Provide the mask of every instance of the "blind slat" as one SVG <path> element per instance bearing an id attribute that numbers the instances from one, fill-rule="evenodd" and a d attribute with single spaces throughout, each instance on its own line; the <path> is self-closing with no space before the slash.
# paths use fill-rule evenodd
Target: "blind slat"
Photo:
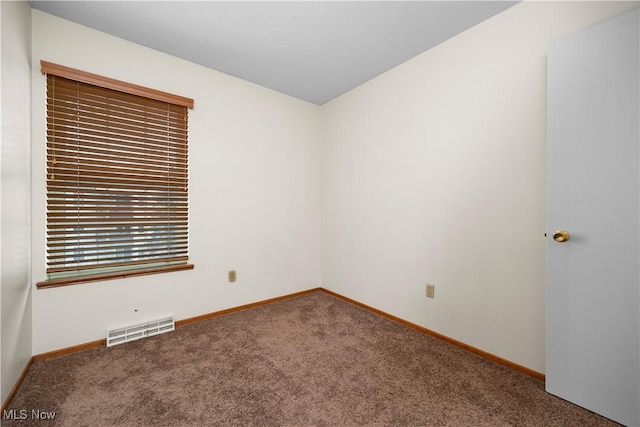
<path id="1" fill-rule="evenodd" d="M 100 257 L 96 256 L 88 257 L 83 260 L 76 260 L 72 269 L 80 266 L 91 267 L 102 264 L 103 268 L 107 264 L 125 262 L 151 260 L 160 258 L 165 259 L 171 259 L 177 257 L 186 256 L 186 251 L 166 251 L 162 254 L 156 254 L 148 255 L 142 254 L 139 256 L 129 253 L 123 253 L 119 255 Z M 60 263 L 52 262 L 50 264 L 50 268 L 69 268 L 69 263 L 63 259 Z"/>
<path id="2" fill-rule="evenodd" d="M 165 235 L 163 236 L 158 236 L 136 239 L 126 239 L 124 235 L 119 239 L 110 238 L 109 240 L 103 240 L 103 238 L 99 237 L 100 241 L 100 247 L 104 247 L 124 245 L 146 245 L 148 244 L 155 245 L 165 241 L 175 242 L 179 245 L 186 244 L 188 239 L 183 235 L 178 237 L 171 235 Z M 48 248 L 48 251 L 53 252 L 63 252 L 68 249 L 64 247 L 64 242 L 59 242 L 56 246 L 55 244 Z M 77 240 L 77 246 L 88 247 L 96 247 L 97 245 L 95 241 L 83 241 Z"/>
<path id="3" fill-rule="evenodd" d="M 73 128 L 87 130 L 93 130 L 117 134 L 125 134 L 142 138 L 158 139 L 163 140 L 179 140 L 185 137 L 185 130 L 180 126 L 168 126 L 166 125 L 162 128 L 153 127 L 143 122 L 131 124 L 118 120 L 114 120 L 110 117 L 104 117 L 100 120 L 96 120 L 89 117 L 81 112 L 77 112 L 73 114 L 57 114 L 48 117 L 48 121 L 52 124 L 56 124 Z M 82 120 L 82 126 L 78 126 L 78 120 Z"/>
<path id="4" fill-rule="evenodd" d="M 82 168 L 74 169 L 59 167 L 52 167 L 49 172 L 56 178 L 49 178 L 54 181 L 59 180 L 68 180 L 74 182 L 108 182 L 129 183 L 138 185 L 147 184 L 147 183 L 157 187 L 160 180 L 160 187 L 166 187 L 169 183 L 173 186 L 183 186 L 186 180 L 186 176 L 175 176 L 169 173 L 162 175 L 151 171 L 146 174 L 135 174 L 123 172 L 122 169 L 108 168 Z"/>
<path id="5" fill-rule="evenodd" d="M 136 265 L 141 265 L 153 263 L 164 262 L 188 261 L 188 256 L 176 256 L 178 257 L 150 258 L 146 260 L 141 260 L 121 262 L 112 262 L 107 266 L 114 267 L 118 267 Z M 62 267 L 50 268 L 47 269 L 47 273 L 56 273 L 68 271 L 83 270 L 81 271 L 94 270 L 100 268 L 104 268 L 105 264 L 100 265 L 82 265 Z"/>
<path id="6" fill-rule="evenodd" d="M 167 169 L 179 171 L 187 174 L 187 169 L 182 162 L 178 163 L 172 163 L 165 161 L 151 160 L 147 158 L 124 159 L 120 156 L 112 155 L 105 155 L 93 153 L 91 155 L 83 154 L 84 163 L 88 165 L 93 165 L 112 166 L 117 167 L 121 166 L 133 169 L 165 170 Z M 75 156 L 67 156 L 61 152 L 54 156 L 47 156 L 48 166 L 53 166 L 57 163 L 64 162 L 73 162 L 78 160 Z"/>
<path id="7" fill-rule="evenodd" d="M 136 177 L 149 178 L 149 177 L 174 179 L 184 181 L 187 177 L 186 171 L 170 167 L 162 168 L 151 168 L 147 169 L 131 167 L 125 164 L 119 165 L 115 164 L 107 165 L 102 164 L 100 165 L 85 161 L 82 166 L 73 163 L 59 161 L 49 168 L 50 173 L 56 173 L 56 171 L 65 171 L 68 173 L 76 173 L 87 172 L 100 173 L 102 177 L 109 176 L 118 176 L 132 178 Z"/>
<path id="8" fill-rule="evenodd" d="M 130 242 L 143 241 L 159 239 L 166 239 L 176 241 L 188 239 L 186 231 L 179 233 L 154 233 L 151 235 L 145 235 L 137 234 L 133 235 L 130 233 L 123 235 L 109 235 L 110 241 L 127 243 Z M 69 234 L 63 234 L 54 237 L 50 243 L 49 248 L 54 248 L 60 246 L 66 246 L 70 240 L 71 241 L 78 245 L 95 244 L 95 240 L 104 238 L 104 235 L 98 234 L 83 235 Z"/>
<path id="9" fill-rule="evenodd" d="M 78 85 L 75 83 L 66 83 L 59 79 L 56 83 L 56 89 L 55 98 L 62 102 L 66 101 L 72 104 L 80 104 L 84 103 L 100 105 L 115 106 L 125 114 L 130 113 L 136 114 L 145 113 L 156 115 L 168 114 L 172 116 L 181 118 L 186 116 L 186 111 L 166 103 L 146 99 L 119 92 L 111 91 L 107 89 L 93 87 L 90 85 Z"/>
<path id="10" fill-rule="evenodd" d="M 51 148 L 51 155 L 70 153 L 78 153 L 78 155 L 94 153 L 105 155 L 118 155 L 121 153 L 131 153 L 131 157 L 139 154 L 146 155 L 150 155 L 163 162 L 170 161 L 167 156 L 175 156 L 180 160 L 187 157 L 188 147 L 185 145 L 171 144 L 165 140 L 156 141 L 149 139 L 145 142 L 144 139 L 126 137 L 117 139 L 118 135 L 111 135 L 111 137 L 105 138 L 95 135 L 88 135 L 81 133 L 58 132 L 48 131 L 48 141 L 47 148 Z"/>
<path id="11" fill-rule="evenodd" d="M 80 251 L 84 260 L 93 259 L 118 258 L 122 258 L 124 253 L 130 254 L 128 256 L 132 256 L 131 254 L 140 254 L 156 252 L 160 250 L 166 254 L 166 246 L 160 243 L 157 245 L 143 245 L 111 246 L 96 248 L 84 247 L 79 250 L 66 252 L 58 251 L 49 251 L 49 259 L 54 263 L 59 263 L 66 264 L 66 259 L 75 257 Z M 171 245 L 171 253 L 186 253 L 187 245 Z"/>
<path id="12" fill-rule="evenodd" d="M 126 164 L 138 168 L 145 168 L 145 164 L 150 168 L 171 168 L 180 169 L 187 171 L 185 165 L 187 161 L 187 153 L 180 155 L 174 154 L 170 159 L 166 155 L 149 155 L 142 151 L 137 152 L 131 150 L 125 151 L 123 156 L 123 150 L 119 151 L 111 150 L 107 147 L 96 148 L 83 146 L 81 150 L 74 150 L 69 146 L 63 143 L 54 148 L 54 144 L 50 144 L 50 153 L 47 157 L 49 167 L 53 166 L 57 163 L 59 158 L 68 161 L 88 160 L 94 163 L 101 160 L 107 161 L 120 164 Z"/>
<path id="13" fill-rule="evenodd" d="M 166 150 L 174 147 L 169 143 L 175 143 L 176 146 L 182 142 L 179 136 L 168 135 L 165 137 L 126 132 L 114 132 L 107 129 L 86 126 L 82 127 L 75 127 L 71 126 L 67 123 L 61 121 L 60 123 L 54 123 L 48 124 L 47 136 L 64 138 L 66 136 L 72 138 L 73 141 L 82 141 L 83 145 L 92 141 L 100 141 L 107 142 L 111 148 L 116 148 L 119 146 L 142 149 L 151 148 L 162 149 Z M 183 148 L 178 146 L 175 150 L 179 152 L 187 151 Z M 135 144 L 129 147 L 127 143 Z M 59 142 L 55 140 L 51 142 Z"/>
<path id="14" fill-rule="evenodd" d="M 122 208 L 122 202 L 114 200 L 113 201 L 107 200 L 100 200 L 100 204 L 95 204 L 85 198 L 82 205 L 79 204 L 77 200 L 53 199 L 47 203 L 49 211 L 78 209 L 87 210 L 93 209 L 97 206 L 107 209 Z M 139 200 L 132 203 L 141 208 L 150 207 L 154 207 L 158 205 L 158 201 L 144 200 Z M 172 202 L 169 200 L 163 200 L 163 205 L 179 208 L 187 207 L 187 202 Z"/>
<path id="15" fill-rule="evenodd" d="M 49 191 L 52 200 L 78 198 L 81 200 L 99 199 L 103 200 L 106 199 L 114 201 L 121 201 L 122 199 L 133 200 L 141 199 L 146 200 L 171 199 L 176 200 L 186 200 L 187 196 L 186 191 L 182 194 L 166 192 L 150 193 L 137 189 L 109 190 L 100 188 L 86 189 L 69 189 L 60 186 L 56 186 L 54 182 L 50 182 L 48 187 L 54 190 L 60 189 L 60 191 Z"/>
<path id="16" fill-rule="evenodd" d="M 54 122 L 63 125 L 72 126 L 76 125 L 79 118 L 85 121 L 82 128 L 93 129 L 106 129 L 111 132 L 118 133 L 122 133 L 131 132 L 131 134 L 161 138 L 168 136 L 179 138 L 186 137 L 184 128 L 180 126 L 169 126 L 166 124 L 163 126 L 152 126 L 148 123 L 144 121 L 115 121 L 108 117 L 103 116 L 99 119 L 97 114 L 91 114 L 76 111 L 68 113 L 63 113 L 58 111 L 55 116 L 49 116 L 48 120 L 52 123 Z"/>
<path id="17" fill-rule="evenodd" d="M 140 248 L 144 248 L 163 247 L 173 239 L 168 238 L 155 238 L 151 239 L 129 240 L 117 240 L 119 241 L 110 240 L 102 242 L 98 245 L 94 242 L 78 243 L 77 247 L 84 250 L 105 251 L 126 248 L 132 248 L 136 250 Z M 48 253 L 63 254 L 75 253 L 75 251 L 69 251 L 69 248 L 66 248 L 61 245 L 50 247 L 47 251 Z M 181 247 L 187 245 L 187 240 L 185 239 L 175 244 L 175 245 Z"/>
<path id="18" fill-rule="evenodd" d="M 134 213 L 138 213 L 142 214 L 146 213 L 167 212 L 187 212 L 188 210 L 186 206 L 173 206 L 169 207 L 161 206 L 109 206 L 111 207 L 94 206 L 78 205 L 53 206 L 49 206 L 49 214 L 54 215 L 68 215 L 75 212 L 82 213 L 81 212 L 98 214 L 106 212 L 113 213 L 113 212 Z"/>
<path id="19" fill-rule="evenodd" d="M 117 229 L 106 227 L 100 228 L 76 230 L 70 230 L 62 228 L 51 229 L 50 232 L 52 241 L 60 240 L 77 241 L 94 238 L 97 239 L 103 237 L 106 233 L 112 238 L 118 238 L 119 235 L 116 233 Z M 186 226 L 176 226 L 171 228 L 171 232 L 166 234 L 172 234 L 175 236 L 181 235 L 187 232 L 187 227 Z M 134 230 L 127 234 L 126 236 L 133 235 L 138 235 L 142 232 Z M 162 229 L 152 229 L 152 233 L 156 231 L 160 234 L 167 231 Z"/>
<path id="20" fill-rule="evenodd" d="M 145 105 L 139 105 L 129 102 L 121 102 L 114 99 L 79 96 L 75 94 L 71 94 L 66 90 L 57 88 L 55 93 L 49 93 L 47 99 L 50 101 L 55 99 L 57 105 L 53 106 L 50 102 L 46 111 L 57 114 L 72 113 L 89 113 L 98 114 L 104 116 L 110 116 L 113 110 L 118 109 L 118 117 L 122 118 L 124 124 L 128 119 L 137 122 L 147 122 L 145 124 L 165 127 L 170 126 L 181 126 L 187 121 L 187 115 L 165 108 L 151 108 Z"/>
<path id="21" fill-rule="evenodd" d="M 109 105 L 104 103 L 87 100 L 70 99 L 64 100 L 65 96 L 58 91 L 56 93 L 56 103 L 55 108 L 51 105 L 47 106 L 47 111 L 51 116 L 53 112 L 63 114 L 75 114 L 79 112 L 90 114 L 104 115 L 109 112 Z M 147 110 L 143 112 L 132 110 L 122 109 L 118 115 L 125 121 L 132 122 L 144 122 L 150 126 L 163 127 L 172 126 L 173 123 L 180 124 L 184 123 L 186 116 L 176 114 L 172 112 Z"/>
<path id="22" fill-rule="evenodd" d="M 70 186 L 75 184 L 75 188 L 80 190 L 85 189 L 88 191 L 96 187 L 103 189 L 107 186 L 98 181 L 83 181 L 79 182 L 69 179 L 68 180 L 56 179 L 55 173 L 47 182 L 47 187 L 55 191 L 58 188 L 69 188 Z M 186 192 L 186 187 L 170 186 L 160 184 L 156 185 L 147 185 L 134 187 L 133 183 L 117 183 L 114 181 L 108 184 L 110 188 L 123 190 L 132 189 L 139 191 L 146 190 L 151 191 L 155 191 L 159 193 L 166 192 L 168 189 L 177 192 L 182 189 Z"/>

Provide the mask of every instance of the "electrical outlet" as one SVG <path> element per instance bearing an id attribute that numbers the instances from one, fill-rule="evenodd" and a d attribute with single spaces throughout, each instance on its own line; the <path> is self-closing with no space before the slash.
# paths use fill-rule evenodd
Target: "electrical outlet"
<path id="1" fill-rule="evenodd" d="M 231 282 L 235 282 L 236 280 L 236 271 L 234 270 L 230 270 L 228 273 L 228 281 Z"/>
<path id="2" fill-rule="evenodd" d="M 435 298 L 435 285 L 429 284 L 427 284 L 426 287 L 426 296 L 429 298 Z"/>

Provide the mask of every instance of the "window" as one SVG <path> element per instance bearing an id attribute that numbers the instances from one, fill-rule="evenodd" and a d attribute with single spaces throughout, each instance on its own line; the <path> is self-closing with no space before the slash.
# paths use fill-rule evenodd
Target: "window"
<path id="1" fill-rule="evenodd" d="M 102 77 L 43 61 L 42 71 L 47 77 L 47 281 L 38 283 L 38 287 L 58 286 L 81 282 L 194 268 L 188 261 L 188 108 L 193 108 L 193 100 Z"/>

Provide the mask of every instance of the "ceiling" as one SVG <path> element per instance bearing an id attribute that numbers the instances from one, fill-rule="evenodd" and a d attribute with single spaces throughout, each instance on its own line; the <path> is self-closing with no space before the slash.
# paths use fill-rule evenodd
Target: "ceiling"
<path id="1" fill-rule="evenodd" d="M 321 105 L 517 3 L 512 1 L 477 1 L 31 1 L 31 7 L 225 73 L 310 102 Z"/>

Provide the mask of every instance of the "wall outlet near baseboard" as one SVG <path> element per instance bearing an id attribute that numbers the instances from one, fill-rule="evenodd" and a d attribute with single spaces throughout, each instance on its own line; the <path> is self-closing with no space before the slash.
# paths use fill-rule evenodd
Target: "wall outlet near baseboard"
<path id="1" fill-rule="evenodd" d="M 435 285 L 431 284 L 427 284 L 426 287 L 426 297 L 431 298 L 435 298 Z"/>

